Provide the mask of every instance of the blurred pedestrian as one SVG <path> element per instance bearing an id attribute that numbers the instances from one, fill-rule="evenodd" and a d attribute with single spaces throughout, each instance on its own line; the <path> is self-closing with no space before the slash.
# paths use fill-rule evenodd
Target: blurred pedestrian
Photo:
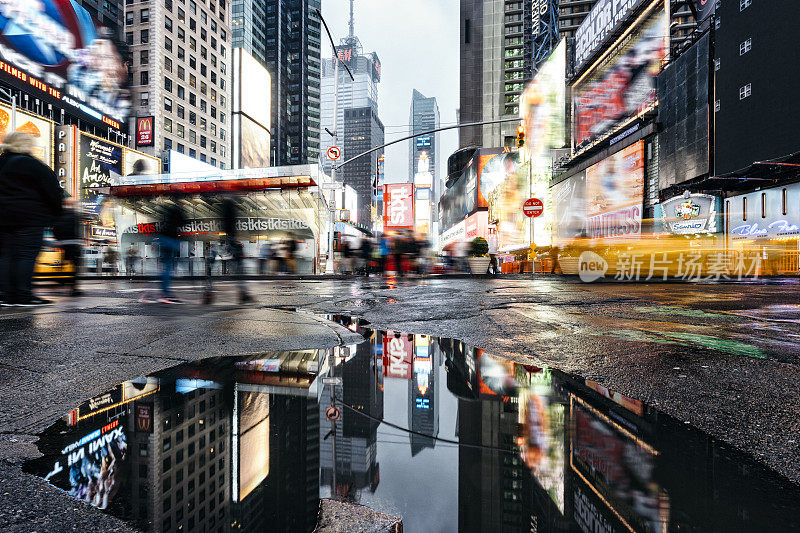
<path id="1" fill-rule="evenodd" d="M 551 247 L 549 251 L 549 255 L 551 262 L 551 274 L 555 274 L 557 267 L 561 271 L 559 263 L 558 255 L 560 250 L 558 246 L 554 244 Z"/>
<path id="2" fill-rule="evenodd" d="M 125 261 L 125 268 L 127 276 L 133 276 L 135 273 L 135 265 L 138 258 L 138 250 L 134 244 L 130 244 L 126 252 Z"/>
<path id="3" fill-rule="evenodd" d="M 158 301 L 162 303 L 176 304 L 183 303 L 172 294 L 171 285 L 176 257 L 180 249 L 179 233 L 181 228 L 186 222 L 185 216 L 181 208 L 176 203 L 169 203 L 164 212 L 160 229 L 160 233 L 158 237 L 159 243 L 161 270 L 161 296 Z"/>
<path id="4" fill-rule="evenodd" d="M 237 278 L 239 293 L 239 304 L 251 302 L 253 299 L 246 290 L 245 283 L 241 277 L 244 273 L 243 265 L 244 255 L 244 249 L 242 244 L 237 237 L 238 230 L 236 223 L 239 207 L 233 198 L 224 198 L 221 206 L 222 216 L 222 228 L 225 235 L 222 240 L 228 248 L 233 262 L 233 273 Z"/>
<path id="5" fill-rule="evenodd" d="M 393 242 L 393 258 L 395 266 L 395 272 L 400 277 L 404 277 L 404 256 L 406 252 L 406 240 L 403 234 L 398 234 Z"/>
<path id="6" fill-rule="evenodd" d="M 266 241 L 261 244 L 259 251 L 259 274 L 264 275 L 270 273 L 271 269 L 270 265 L 272 258 L 273 251 L 270 241 Z"/>
<path id="7" fill-rule="evenodd" d="M 490 269 L 493 275 L 498 276 L 500 272 L 499 271 L 497 256 L 498 245 L 496 231 L 494 228 L 490 228 L 488 238 L 488 252 L 490 259 Z"/>
<path id="8" fill-rule="evenodd" d="M 343 274 L 349 274 L 351 271 L 351 261 L 353 253 L 350 242 L 349 236 L 344 236 L 343 234 L 342 239 L 342 244 L 341 244 L 343 260 L 341 269 Z"/>
<path id="9" fill-rule="evenodd" d="M 111 245 L 107 245 L 104 250 L 102 260 L 104 264 L 110 265 L 109 269 L 112 275 L 118 274 L 118 261 L 119 255 L 115 247 Z"/>
<path id="10" fill-rule="evenodd" d="M 42 246 L 44 231 L 62 211 L 62 191 L 57 178 L 49 167 L 33 156 L 36 149 L 34 136 L 23 133 L 13 132 L 5 136 L 0 148 L 0 244 L 0 296 L 3 305 L 35 306 L 51 303 L 32 294 L 32 282 L 35 263 Z"/>
<path id="11" fill-rule="evenodd" d="M 80 219 L 77 206 L 71 204 L 74 202 L 69 202 L 64 207 L 62 213 L 55 221 L 52 228 L 53 234 L 64 254 L 64 260 L 72 264 L 73 268 L 73 275 L 69 278 L 67 282 L 70 287 L 70 296 L 80 296 L 84 293 L 78 288 L 78 278 L 80 274 L 82 266 L 82 246 L 83 242 L 80 236 Z"/>
<path id="12" fill-rule="evenodd" d="M 290 274 L 296 274 L 297 272 L 296 256 L 299 248 L 299 244 L 297 240 L 293 238 L 289 238 L 286 242 L 286 257 L 288 269 Z"/>
<path id="13" fill-rule="evenodd" d="M 361 260 L 363 264 L 363 271 L 364 275 L 368 277 L 371 272 L 371 267 L 373 251 L 373 246 L 371 238 L 365 236 L 362 240 L 360 249 L 361 255 Z"/>
<path id="14" fill-rule="evenodd" d="M 387 259 L 391 252 L 391 243 L 389 238 L 387 234 L 382 234 L 379 240 L 378 252 L 379 254 L 379 271 L 381 275 L 385 275 L 386 269 Z"/>

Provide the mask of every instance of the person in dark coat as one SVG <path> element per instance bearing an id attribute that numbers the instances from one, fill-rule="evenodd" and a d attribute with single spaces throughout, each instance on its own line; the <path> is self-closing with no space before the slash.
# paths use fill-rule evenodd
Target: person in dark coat
<path id="1" fill-rule="evenodd" d="M 44 230 L 61 214 L 63 193 L 57 178 L 49 167 L 33 156 L 36 148 L 34 137 L 24 133 L 14 132 L 7 135 L 0 146 L 0 241 L 0 296 L 4 305 L 34 306 L 50 303 L 32 294 L 32 281 L 35 263 L 43 243 Z"/>
<path id="2" fill-rule="evenodd" d="M 182 303 L 173 294 L 171 290 L 171 284 L 173 272 L 175 264 L 175 258 L 180 249 L 180 243 L 179 238 L 180 228 L 186 224 L 185 216 L 181 208 L 177 204 L 171 203 L 164 209 L 160 227 L 160 232 L 158 237 L 161 263 L 161 289 L 162 293 L 159 302 L 164 303 Z"/>
<path id="3" fill-rule="evenodd" d="M 238 240 L 237 235 L 236 219 L 239 212 L 239 207 L 235 200 L 231 198 L 226 198 L 222 200 L 221 208 L 222 222 L 222 229 L 225 234 L 223 238 L 223 242 L 228 248 L 233 260 L 234 266 L 233 275 L 240 276 L 244 274 L 244 249 L 242 243 Z M 238 278 L 239 299 L 239 303 L 245 303 L 252 302 L 253 298 L 249 294 L 246 289 L 244 280 Z"/>

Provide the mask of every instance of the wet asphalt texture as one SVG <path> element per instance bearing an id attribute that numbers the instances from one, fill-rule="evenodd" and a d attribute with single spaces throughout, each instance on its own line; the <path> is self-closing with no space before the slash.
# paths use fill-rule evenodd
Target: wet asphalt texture
<path id="1" fill-rule="evenodd" d="M 239 307 L 234 282 L 219 282 L 213 305 L 200 304 L 201 283 L 177 280 L 176 293 L 186 301 L 183 305 L 148 304 L 137 301 L 143 290 L 153 291 L 154 282 L 98 281 L 85 283 L 87 295 L 78 299 L 64 297 L 59 289 L 44 287 L 39 294 L 54 300 L 54 305 L 33 309 L 0 309 L 0 499 L 0 531 L 130 531 L 124 523 L 73 499 L 40 479 L 21 471 L 23 461 L 37 456 L 36 435 L 77 405 L 120 382 L 189 361 L 208 357 L 296 349 L 322 348 L 358 342 L 359 336 L 314 314 L 344 314 L 364 317 L 377 328 L 457 338 L 497 356 L 534 364 L 545 364 L 592 379 L 613 390 L 645 402 L 746 452 L 800 484 L 800 283 L 795 278 L 738 283 L 584 283 L 558 276 L 505 276 L 500 278 L 396 279 L 320 279 L 247 282 L 255 302 Z"/>

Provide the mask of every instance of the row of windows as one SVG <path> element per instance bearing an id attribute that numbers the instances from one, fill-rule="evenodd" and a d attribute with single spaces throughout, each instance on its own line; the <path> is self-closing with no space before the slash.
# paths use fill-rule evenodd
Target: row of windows
<path id="1" fill-rule="evenodd" d="M 783 216 L 787 215 L 787 207 L 788 193 L 786 188 L 783 188 L 781 194 L 781 211 Z M 761 193 L 761 218 L 767 218 L 767 197 L 766 193 Z M 748 206 L 747 197 L 742 197 L 742 220 L 747 222 L 748 212 Z M 728 206 L 730 206 L 730 202 L 728 202 Z"/>
<path id="2" fill-rule="evenodd" d="M 209 163 L 213 166 L 217 166 L 218 162 L 215 157 L 207 157 L 205 153 L 201 153 L 199 156 L 199 161 Z M 221 169 L 225 169 L 225 155 L 226 151 L 224 146 L 220 145 L 220 155 L 222 159 L 219 160 L 219 166 Z M 174 144 L 176 152 L 183 154 L 187 153 L 185 145 L 178 142 Z M 169 150 L 173 149 L 173 140 L 166 137 L 164 139 L 164 150 Z M 188 156 L 197 159 L 198 157 L 197 150 L 193 148 L 188 148 Z"/>
<path id="3" fill-rule="evenodd" d="M 225 6 L 226 0 L 220 0 L 219 5 L 219 10 L 218 14 L 215 2 L 209 2 L 208 6 L 212 15 L 216 13 L 223 22 L 225 21 Z M 198 10 L 197 3 L 193 0 L 189 0 L 189 9 L 192 15 L 197 15 Z M 173 8 L 173 0 L 164 0 L 164 4 L 166 9 L 171 12 Z M 208 15 L 206 11 L 200 8 L 201 19 L 205 24 L 208 19 Z M 178 0 L 182 5 L 186 5 L 186 0 Z M 184 11 L 180 8 L 178 8 L 179 15 Z M 128 4 L 132 3 L 131 0 L 125 0 Z"/>

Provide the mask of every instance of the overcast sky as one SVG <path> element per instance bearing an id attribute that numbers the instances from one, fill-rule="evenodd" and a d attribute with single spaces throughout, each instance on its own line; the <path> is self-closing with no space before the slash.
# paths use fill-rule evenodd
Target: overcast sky
<path id="1" fill-rule="evenodd" d="M 417 89 L 427 97 L 437 97 L 442 125 L 455 123 L 458 104 L 459 46 L 459 7 L 458 0 L 355 0 L 355 32 L 366 52 L 376 51 L 382 65 L 382 77 L 379 86 L 379 117 L 385 126 L 386 142 L 408 135 L 408 127 L 412 90 Z M 349 0 L 322 0 L 322 12 L 336 42 L 348 34 Z M 386 177 L 389 182 L 408 182 L 408 142 L 402 142 L 388 148 L 386 152 Z M 440 162 L 440 175 L 444 174 L 447 156 L 457 149 L 457 129 L 441 133 Z M 323 57 L 331 57 L 330 45 L 323 30 Z"/>

